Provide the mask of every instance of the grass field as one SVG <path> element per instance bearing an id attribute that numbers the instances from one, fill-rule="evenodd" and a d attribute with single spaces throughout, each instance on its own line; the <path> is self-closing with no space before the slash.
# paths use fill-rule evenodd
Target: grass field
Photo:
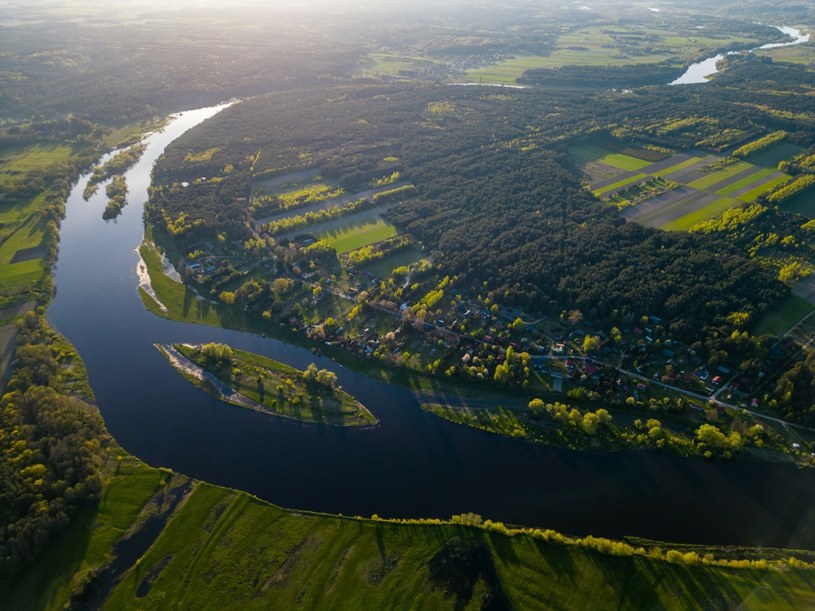
<path id="1" fill-rule="evenodd" d="M 163 474 L 119 450 L 109 452 L 105 488 L 99 505 L 81 511 L 66 534 L 56 540 L 28 571 L 24 573 L 0 599 L 0 608 L 13 610 L 38 609 L 61 609 L 72 593 L 76 592 L 92 573 L 109 561 L 110 550 L 114 544 L 132 525 L 145 505 L 160 487 Z"/>
<path id="2" fill-rule="evenodd" d="M 730 195 L 755 183 L 762 179 L 774 174 L 774 170 L 768 169 L 761 169 L 756 172 L 752 173 L 745 177 L 738 180 L 723 188 L 715 191 L 718 194 L 724 196 Z"/>
<path id="3" fill-rule="evenodd" d="M 593 191 L 593 193 L 597 196 L 619 189 L 643 179 L 647 177 L 647 174 L 638 173 Z"/>
<path id="4" fill-rule="evenodd" d="M 184 285 L 169 278 L 163 271 L 161 256 L 152 244 L 144 243 L 139 247 L 139 252 L 147 268 L 153 289 L 159 299 L 168 309 L 169 317 L 185 322 L 194 322 L 216 326 L 222 326 L 222 308 L 205 300 L 198 299 L 196 294 Z M 166 316 L 158 307 L 152 299 L 140 290 L 143 302 L 147 308 L 157 315 Z"/>
<path id="5" fill-rule="evenodd" d="M 627 66 L 665 62 L 676 63 L 678 72 L 684 63 L 711 50 L 740 43 L 759 42 L 739 37 L 702 35 L 697 31 L 683 35 L 673 28 L 667 29 L 637 25 L 616 24 L 612 26 L 588 27 L 576 29 L 562 34 L 557 38 L 556 49 L 545 55 L 522 55 L 502 60 L 484 67 L 466 72 L 466 79 L 508 83 L 513 82 L 529 68 L 551 68 L 567 66 Z"/>
<path id="6" fill-rule="evenodd" d="M 744 161 L 739 161 L 728 166 L 721 170 L 709 172 L 705 175 L 687 184 L 689 187 L 701 190 L 710 189 L 716 185 L 740 173 L 752 168 L 751 164 Z"/>
<path id="7" fill-rule="evenodd" d="M 809 218 L 815 218 L 815 197 L 812 192 L 806 191 L 782 203 L 781 207 L 785 210 L 798 213 Z"/>
<path id="8" fill-rule="evenodd" d="M 670 158 L 652 163 L 618 152 L 618 147 L 614 142 L 598 144 L 581 143 L 570 148 L 571 154 L 593 174 L 592 168 L 601 163 L 629 173 L 617 179 L 603 177 L 590 187 L 595 195 L 613 203 L 609 196 L 619 189 L 651 177 L 660 177 L 679 183 L 681 187 L 672 193 L 656 195 L 625 210 L 625 218 L 650 226 L 670 230 L 687 230 L 697 223 L 718 216 L 731 207 L 756 201 L 758 197 L 790 179 L 789 175 L 776 171 L 777 159 L 780 155 L 795 154 L 800 148 L 786 143 L 781 143 L 756 156 L 757 160 L 770 166 L 766 168 L 748 161 L 737 161 L 718 170 L 707 171 L 710 164 L 717 161 L 717 157 L 688 156 L 681 152 Z M 806 195 L 783 205 L 789 209 L 815 217 L 815 208 Z M 714 161 L 703 163 L 706 158 Z"/>
<path id="9" fill-rule="evenodd" d="M 765 314 L 754 326 L 753 333 L 757 335 L 769 334 L 776 335 L 780 335 L 786 332 L 797 322 L 807 314 L 813 310 L 815 306 L 798 296 L 791 294 L 786 300 L 776 306 Z"/>
<path id="10" fill-rule="evenodd" d="M 702 208 L 666 224 L 662 226 L 663 229 L 671 231 L 682 230 L 687 230 L 697 223 L 717 216 L 729 209 L 739 204 L 739 202 L 730 198 L 724 197 L 713 202 Z"/>
<path id="11" fill-rule="evenodd" d="M 419 260 L 422 255 L 421 251 L 416 248 L 410 248 L 392 254 L 380 260 L 363 265 L 362 268 L 375 275 L 383 278 L 389 276 L 395 268 L 409 265 Z"/>
<path id="12" fill-rule="evenodd" d="M 16 180 L 26 173 L 36 170 L 43 170 L 53 165 L 67 161 L 73 152 L 72 147 L 67 145 L 34 145 L 32 146 L 12 146 L 0 148 L 0 184 Z"/>
<path id="13" fill-rule="evenodd" d="M 356 223 L 339 227 L 317 234 L 316 238 L 327 240 L 335 249 L 340 254 L 390 238 L 398 234 L 396 228 L 380 219 L 372 222 Z"/>
<path id="14" fill-rule="evenodd" d="M 634 171 L 639 170 L 651 164 L 653 162 L 628 155 L 612 151 L 590 144 L 580 144 L 570 148 L 570 152 L 582 163 L 597 162 L 605 164 L 624 171 Z"/>
<path id="15" fill-rule="evenodd" d="M 284 510 L 242 493 L 206 484 L 197 484 L 187 501 L 177 509 L 153 545 L 112 590 L 104 609 L 186 608 L 192 609 L 327 608 L 356 609 L 479 609 L 489 598 L 516 609 L 659 608 L 761 608 L 788 609 L 808 607 L 815 602 L 811 570 L 730 568 L 673 563 L 644 556 L 616 556 L 530 534 L 506 534 L 460 524 L 407 524 L 339 517 Z M 31 601 L 15 609 L 35 608 L 44 598 L 33 582 L 16 584 L 13 601 Z M 51 564 L 39 574 L 51 584 L 69 581 L 74 564 Z M 64 600 L 64 588 L 48 599 L 57 608 Z M 74 553 L 82 555 L 84 539 L 76 537 Z M 128 517 L 137 503 L 127 500 Z M 23 592 L 33 595 L 29 600 L 19 595 Z"/>
<path id="16" fill-rule="evenodd" d="M 404 71 L 410 72 L 425 69 L 437 62 L 423 57 L 389 54 L 374 53 L 369 55 L 368 58 L 371 63 L 363 69 L 363 76 L 386 76 L 392 78 L 399 78 Z"/>

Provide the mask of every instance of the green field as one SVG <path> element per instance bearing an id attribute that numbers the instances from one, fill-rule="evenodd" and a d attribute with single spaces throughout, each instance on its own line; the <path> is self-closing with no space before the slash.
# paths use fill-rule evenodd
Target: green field
<path id="1" fill-rule="evenodd" d="M 590 144 L 580 144 L 570 148 L 570 153 L 583 163 L 599 162 L 624 171 L 634 171 L 639 170 L 653 163 L 653 162 L 621 153 L 612 152 L 601 147 Z"/>
<path id="2" fill-rule="evenodd" d="M 678 71 L 682 64 L 705 53 L 724 46 L 732 46 L 739 43 L 758 42 L 741 37 L 728 37 L 704 36 L 697 32 L 680 35 L 673 28 L 667 29 L 617 24 L 612 26 L 589 27 L 576 29 L 562 34 L 557 38 L 556 49 L 545 55 L 522 55 L 502 60 L 481 68 L 470 70 L 466 73 L 466 79 L 499 82 L 513 82 L 529 68 L 553 68 L 567 66 L 629 66 L 667 62 L 676 63 Z"/>
<path id="3" fill-rule="evenodd" d="M 70 596 L 97 570 L 109 561 L 110 550 L 114 544 L 133 524 L 148 501 L 161 487 L 165 474 L 144 464 L 119 449 L 107 453 L 106 484 L 99 505 L 81 510 L 66 534 L 58 538 L 29 569 L 4 593 L 0 603 L 1 609 L 61 609 Z"/>
<path id="4" fill-rule="evenodd" d="M 739 200 L 746 202 L 753 202 L 761 195 L 770 191 L 776 187 L 781 185 L 789 181 L 791 177 L 786 174 L 782 174 L 782 175 L 739 196 Z"/>
<path id="5" fill-rule="evenodd" d="M 596 196 L 599 196 L 643 179 L 648 175 L 639 173 L 634 175 L 593 191 Z"/>
<path id="6" fill-rule="evenodd" d="M 709 172 L 708 174 L 688 184 L 689 187 L 701 190 L 706 190 L 725 180 L 749 169 L 753 167 L 750 163 L 743 161 L 739 161 L 727 166 L 723 169 Z"/>
<path id="7" fill-rule="evenodd" d="M 703 157 L 696 157 L 694 156 L 673 166 L 672 166 L 660 171 L 660 175 L 667 178 L 670 178 L 670 174 L 677 172 L 693 165 L 697 163 L 703 159 Z"/>
<path id="8" fill-rule="evenodd" d="M 587 548 L 593 543 L 567 544 L 556 534 L 505 534 L 501 524 L 492 530 L 461 524 L 405 524 L 286 511 L 240 492 L 198 483 L 189 498 L 176 512 L 153 545 L 114 588 L 104 607 L 110 609 L 161 608 L 210 609 L 300 608 L 395 609 L 478 609 L 489 600 L 517 609 L 590 609 L 613 602 L 621 608 L 696 608 L 791 609 L 815 603 L 811 570 L 734 568 L 668 562 L 645 556 L 616 556 Z"/>
<path id="9" fill-rule="evenodd" d="M 688 230 L 694 225 L 700 222 L 717 216 L 729 209 L 740 204 L 738 200 L 725 197 L 715 201 L 704 207 L 667 224 L 661 228 L 671 231 L 682 230 Z"/>
<path id="10" fill-rule="evenodd" d="M 409 248 L 409 249 L 396 252 L 387 257 L 378 261 L 373 261 L 362 266 L 363 269 L 375 275 L 383 278 L 389 276 L 397 267 L 409 265 L 419 260 L 423 254 L 417 248 Z"/>
<path id="11" fill-rule="evenodd" d="M 780 206 L 785 210 L 797 213 L 809 218 L 815 218 L 815 199 L 811 191 L 805 191 L 784 202 Z"/>
<path id="12" fill-rule="evenodd" d="M 144 242 L 139 248 L 139 252 L 147 268 L 153 289 L 159 299 L 168 309 L 169 317 L 185 322 L 194 322 L 216 326 L 221 326 L 224 309 L 217 304 L 198 298 L 194 292 L 181 283 L 175 281 L 164 274 L 161 256 L 155 246 Z M 140 294 L 145 305 L 152 312 L 160 316 L 167 316 L 149 296 L 140 289 Z"/>
<path id="13" fill-rule="evenodd" d="M 786 332 L 796 323 L 815 308 L 812 304 L 798 296 L 790 294 L 788 298 L 765 313 L 763 317 L 754 324 L 753 334 L 758 335 L 767 334 L 780 335 Z"/>
<path id="14" fill-rule="evenodd" d="M 726 196 L 757 182 L 758 181 L 774 173 L 774 170 L 768 169 L 761 169 L 721 189 L 715 191 L 718 195 Z M 767 189 L 763 185 L 761 189 Z"/>
<path id="15" fill-rule="evenodd" d="M 11 146 L 0 149 L 0 184 L 16 180 L 26 173 L 36 170 L 43 170 L 53 165 L 66 162 L 73 152 L 73 147 L 66 145 L 34 145 L 32 146 Z"/>
<path id="16" fill-rule="evenodd" d="M 366 222 L 347 225 L 316 234 L 317 239 L 326 239 L 336 251 L 340 254 L 390 238 L 398 234 L 396 228 L 380 219 L 372 222 Z"/>
<path id="17" fill-rule="evenodd" d="M 370 64 L 364 67 L 363 71 L 363 76 L 386 76 L 392 78 L 398 78 L 402 76 L 402 72 L 406 71 L 409 72 L 418 71 L 431 66 L 437 62 L 428 58 L 422 57 L 393 54 L 374 53 L 367 56 Z"/>

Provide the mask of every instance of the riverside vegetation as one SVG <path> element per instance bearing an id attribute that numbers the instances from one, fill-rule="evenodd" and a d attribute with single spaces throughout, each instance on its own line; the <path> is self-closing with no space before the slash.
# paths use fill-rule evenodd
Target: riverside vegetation
<path id="1" fill-rule="evenodd" d="M 808 298 L 789 293 L 811 272 L 812 107 L 806 54 L 728 58 L 726 69 L 705 89 L 607 91 L 661 82 L 698 55 L 780 39 L 776 30 L 755 24 L 788 15 L 797 23 L 812 23 L 811 8 L 784 3 L 771 8 L 739 5 L 740 20 L 708 14 L 704 33 L 695 29 L 698 7 L 682 7 L 669 28 L 654 25 L 632 7 L 609 7 L 589 24 L 583 11 L 567 18 L 518 8 L 509 22 L 504 5 L 464 18 L 453 12 L 438 23 L 412 12 L 420 32 L 392 48 L 402 25 L 376 12 L 308 14 L 300 27 L 269 37 L 255 18 L 212 20 L 220 9 L 135 27 L 141 17 L 108 27 L 88 14 L 46 13 L 33 4 L 19 23 L 2 19 L 0 152 L 0 290 L 5 348 L 16 343 L 16 358 L 0 409 L 0 607 L 16 609 L 95 605 L 117 608 L 186 604 L 200 607 L 324 605 L 328 595 L 339 606 L 583 608 L 609 602 L 631 606 L 799 608 L 813 602 L 811 551 L 714 549 L 564 536 L 550 531 L 516 528 L 465 514 L 448 521 L 395 521 L 319 515 L 281 509 L 247 495 L 146 466 L 116 446 L 99 417 L 80 357 L 45 321 L 63 206 L 72 180 L 105 150 L 132 145 L 161 115 L 189 106 L 303 86 L 312 88 L 247 101 L 173 146 L 157 169 L 147 228 L 184 274 L 185 285 L 165 278 L 155 246 L 142 246 L 158 294 L 173 317 L 275 333 L 320 345 L 334 357 L 395 379 L 404 372 L 476 389 L 494 388 L 521 407 L 493 427 L 494 412 L 426 403 L 447 417 L 509 434 L 586 447 L 627 443 L 657 447 L 690 444 L 713 458 L 758 441 L 777 443 L 801 463 L 812 448 L 806 434 L 779 442 L 772 424 L 750 421 L 739 405 L 806 425 L 814 423 L 811 385 L 815 364 L 808 347 Z M 707 154 L 741 155 L 757 176 L 739 193 L 750 168 L 731 161 L 707 172 L 728 191 L 672 234 L 621 221 L 615 208 L 598 203 L 579 182 L 628 181 L 658 153 L 681 154 L 701 146 Z M 265 235 L 253 222 L 270 202 L 255 183 L 317 166 L 332 187 L 295 198 L 291 216 L 373 187 L 369 209 L 336 215 L 337 226 L 297 223 L 293 235 Z M 558 93 L 423 85 L 441 77 L 485 78 L 560 86 Z M 677 194 L 686 183 L 677 175 L 646 181 L 627 192 L 639 205 Z M 350 42 L 373 31 L 390 40 L 387 50 Z M 145 545 L 136 562 L 110 560 L 129 545 Z M 98 176 L 122 175 L 125 159 L 117 157 Z M 331 234 L 353 235 L 353 247 L 341 253 Z M 358 71 L 393 84 L 348 83 Z M 124 185 L 117 180 L 110 199 L 123 203 Z M 294 18 L 276 6 L 263 16 Z M 155 540 L 142 527 L 159 522 Z M 718 374 L 728 386 L 706 388 Z M 585 144 L 607 150 L 592 158 Z M 704 419 L 687 428 L 693 411 Z M 165 53 L 170 38 L 181 51 Z M 729 2 L 705 11 L 733 10 Z M 213 35 L 203 49 L 201 31 Z"/>
<path id="2" fill-rule="evenodd" d="M 219 344 L 211 343 L 198 346 L 176 344 L 171 347 L 159 347 L 170 359 L 174 367 L 190 381 L 228 402 L 271 414 L 309 422 L 346 426 L 371 426 L 377 422 L 375 417 L 362 405 L 337 385 L 335 373 L 325 369 L 318 369 L 312 362 L 306 370 L 301 371 L 274 360 Z M 209 378 L 196 376 L 184 364 L 172 358 L 170 348 L 228 386 L 216 386 Z M 230 391 L 238 394 L 234 397 L 227 395 Z"/>

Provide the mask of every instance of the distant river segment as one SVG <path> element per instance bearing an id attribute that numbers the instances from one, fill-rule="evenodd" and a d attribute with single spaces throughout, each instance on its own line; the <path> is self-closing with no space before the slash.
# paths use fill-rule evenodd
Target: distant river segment
<path id="1" fill-rule="evenodd" d="M 685 73 L 668 84 L 673 85 L 697 84 L 707 82 L 712 75 L 718 72 L 717 63 L 727 55 L 740 54 L 742 51 L 732 51 L 727 53 L 720 53 L 715 56 L 690 65 Z M 747 51 L 748 53 L 758 50 L 767 50 L 791 46 L 809 42 L 810 38 L 810 33 L 802 34 L 801 31 L 791 27 L 783 26 L 774 26 L 779 30 L 794 39 L 792 41 L 780 43 L 770 43 Z"/>
<path id="2" fill-rule="evenodd" d="M 108 429 L 127 450 L 152 465 L 165 466 L 206 481 L 241 489 L 286 507 L 352 515 L 394 517 L 443 517 L 469 512 L 513 524 L 552 528 L 568 534 L 619 537 L 633 535 L 673 542 L 815 548 L 815 472 L 784 464 L 707 461 L 645 451 L 606 453 L 575 452 L 515 440 L 452 424 L 423 411 L 410 391 L 366 377 L 300 347 L 246 333 L 170 321 L 147 312 L 139 298 L 136 249 L 143 237 L 142 213 L 154 161 L 175 138 L 222 110 L 222 106 L 181 113 L 162 132 L 149 136 L 143 159 L 126 174 L 130 203 L 115 222 L 103 222 L 104 193 L 84 202 L 82 195 L 89 176 L 80 177 L 68 201 L 55 277 L 57 293 L 48 313 L 52 324 L 74 344 L 87 364 L 90 380 Z M 181 343 L 221 342 L 304 369 L 310 362 L 337 372 L 339 384 L 368 407 L 381 422 L 376 429 L 360 430 L 307 424 L 229 407 L 179 377 L 153 345 Z"/>

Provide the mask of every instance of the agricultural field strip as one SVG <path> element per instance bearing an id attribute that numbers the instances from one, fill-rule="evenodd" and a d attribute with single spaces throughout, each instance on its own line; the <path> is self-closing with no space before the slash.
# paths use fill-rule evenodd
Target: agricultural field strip
<path id="1" fill-rule="evenodd" d="M 644 169 L 644 170 L 651 174 L 657 174 L 662 177 L 672 180 L 671 176 L 678 173 L 687 168 L 694 167 L 704 159 L 700 157 L 691 157 L 674 164 L 663 167 L 663 162 L 658 162 Z"/>
<path id="2" fill-rule="evenodd" d="M 778 186 L 787 182 L 791 177 L 786 174 L 770 176 L 756 184 L 751 185 L 734 193 L 732 196 L 746 202 L 753 202 L 762 194 L 769 191 Z"/>
<path id="3" fill-rule="evenodd" d="M 272 189 L 270 188 L 281 187 L 293 183 L 313 179 L 320 175 L 321 170 L 318 168 L 306 170 L 297 172 L 284 174 L 276 177 L 258 180 L 253 185 L 253 190 L 257 188 Z"/>
<path id="4" fill-rule="evenodd" d="M 283 232 L 275 236 L 276 240 L 289 239 L 306 234 L 316 235 L 345 227 L 356 225 L 371 224 L 381 219 L 382 215 L 388 210 L 402 203 L 398 201 L 394 201 L 380 206 L 376 206 L 364 209 L 342 217 L 331 219 L 320 223 Z"/>
<path id="5" fill-rule="evenodd" d="M 664 178 L 683 184 L 687 184 L 701 177 L 707 176 L 700 170 L 718 158 L 712 157 L 705 157 L 695 163 L 669 174 L 664 174 Z"/>
<path id="6" fill-rule="evenodd" d="M 304 215 L 308 212 L 314 212 L 354 202 L 364 198 L 370 199 L 378 193 L 413 184 L 407 180 L 367 190 L 357 193 L 345 193 L 337 197 L 320 201 L 310 205 L 284 210 L 260 219 L 256 219 L 255 222 L 260 225 L 290 217 Z"/>
<path id="7" fill-rule="evenodd" d="M 753 167 L 729 178 L 716 185 L 715 192 L 723 196 L 731 196 L 738 191 L 746 189 L 748 192 L 751 186 L 758 181 L 769 177 L 778 172 L 770 169 L 761 168 L 754 166 Z"/>
<path id="8" fill-rule="evenodd" d="M 339 255 L 364 246 L 379 242 L 396 235 L 396 228 L 381 219 L 373 223 L 356 226 L 352 226 L 345 228 L 339 227 L 333 230 L 316 234 L 317 239 L 326 239 Z"/>
<path id="9" fill-rule="evenodd" d="M 725 168 L 724 170 L 711 172 L 687 184 L 692 188 L 703 190 L 709 190 L 730 178 L 741 174 L 747 170 L 754 169 L 756 167 L 744 161 L 739 161 Z"/>
<path id="10" fill-rule="evenodd" d="M 685 164 L 689 162 L 693 163 L 701 157 L 688 153 L 676 153 L 664 159 L 653 163 L 645 169 L 652 174 L 659 172 L 664 173 L 678 169 Z"/>
<path id="11" fill-rule="evenodd" d="M 635 220 L 641 224 L 653 227 L 659 227 L 709 205 L 721 197 L 713 193 L 705 193 L 688 187 L 684 187 L 657 197 L 635 207 L 633 213 L 623 215 L 629 220 Z"/>
<path id="12" fill-rule="evenodd" d="M 590 190 L 596 194 L 603 189 L 614 185 L 631 177 L 639 174 L 639 172 L 624 172 L 626 173 L 618 174 L 610 178 L 604 179 L 590 185 Z"/>
<path id="13" fill-rule="evenodd" d="M 576 157 L 583 163 L 597 162 L 615 168 L 629 172 L 632 171 L 638 171 L 654 163 L 652 162 L 621 153 L 613 152 L 591 144 L 583 144 L 572 149 L 572 154 Z"/>
<path id="14" fill-rule="evenodd" d="M 631 187 L 638 183 L 650 178 L 648 174 L 640 173 L 629 173 L 626 178 L 617 181 L 611 184 L 593 191 L 594 195 L 597 196 L 605 195 L 610 196 L 621 190 Z"/>
<path id="15" fill-rule="evenodd" d="M 687 230 L 697 223 L 717 216 L 726 210 L 740 204 L 740 201 L 727 197 L 722 197 L 707 206 L 668 223 L 660 228 L 671 231 L 678 230 Z"/>

